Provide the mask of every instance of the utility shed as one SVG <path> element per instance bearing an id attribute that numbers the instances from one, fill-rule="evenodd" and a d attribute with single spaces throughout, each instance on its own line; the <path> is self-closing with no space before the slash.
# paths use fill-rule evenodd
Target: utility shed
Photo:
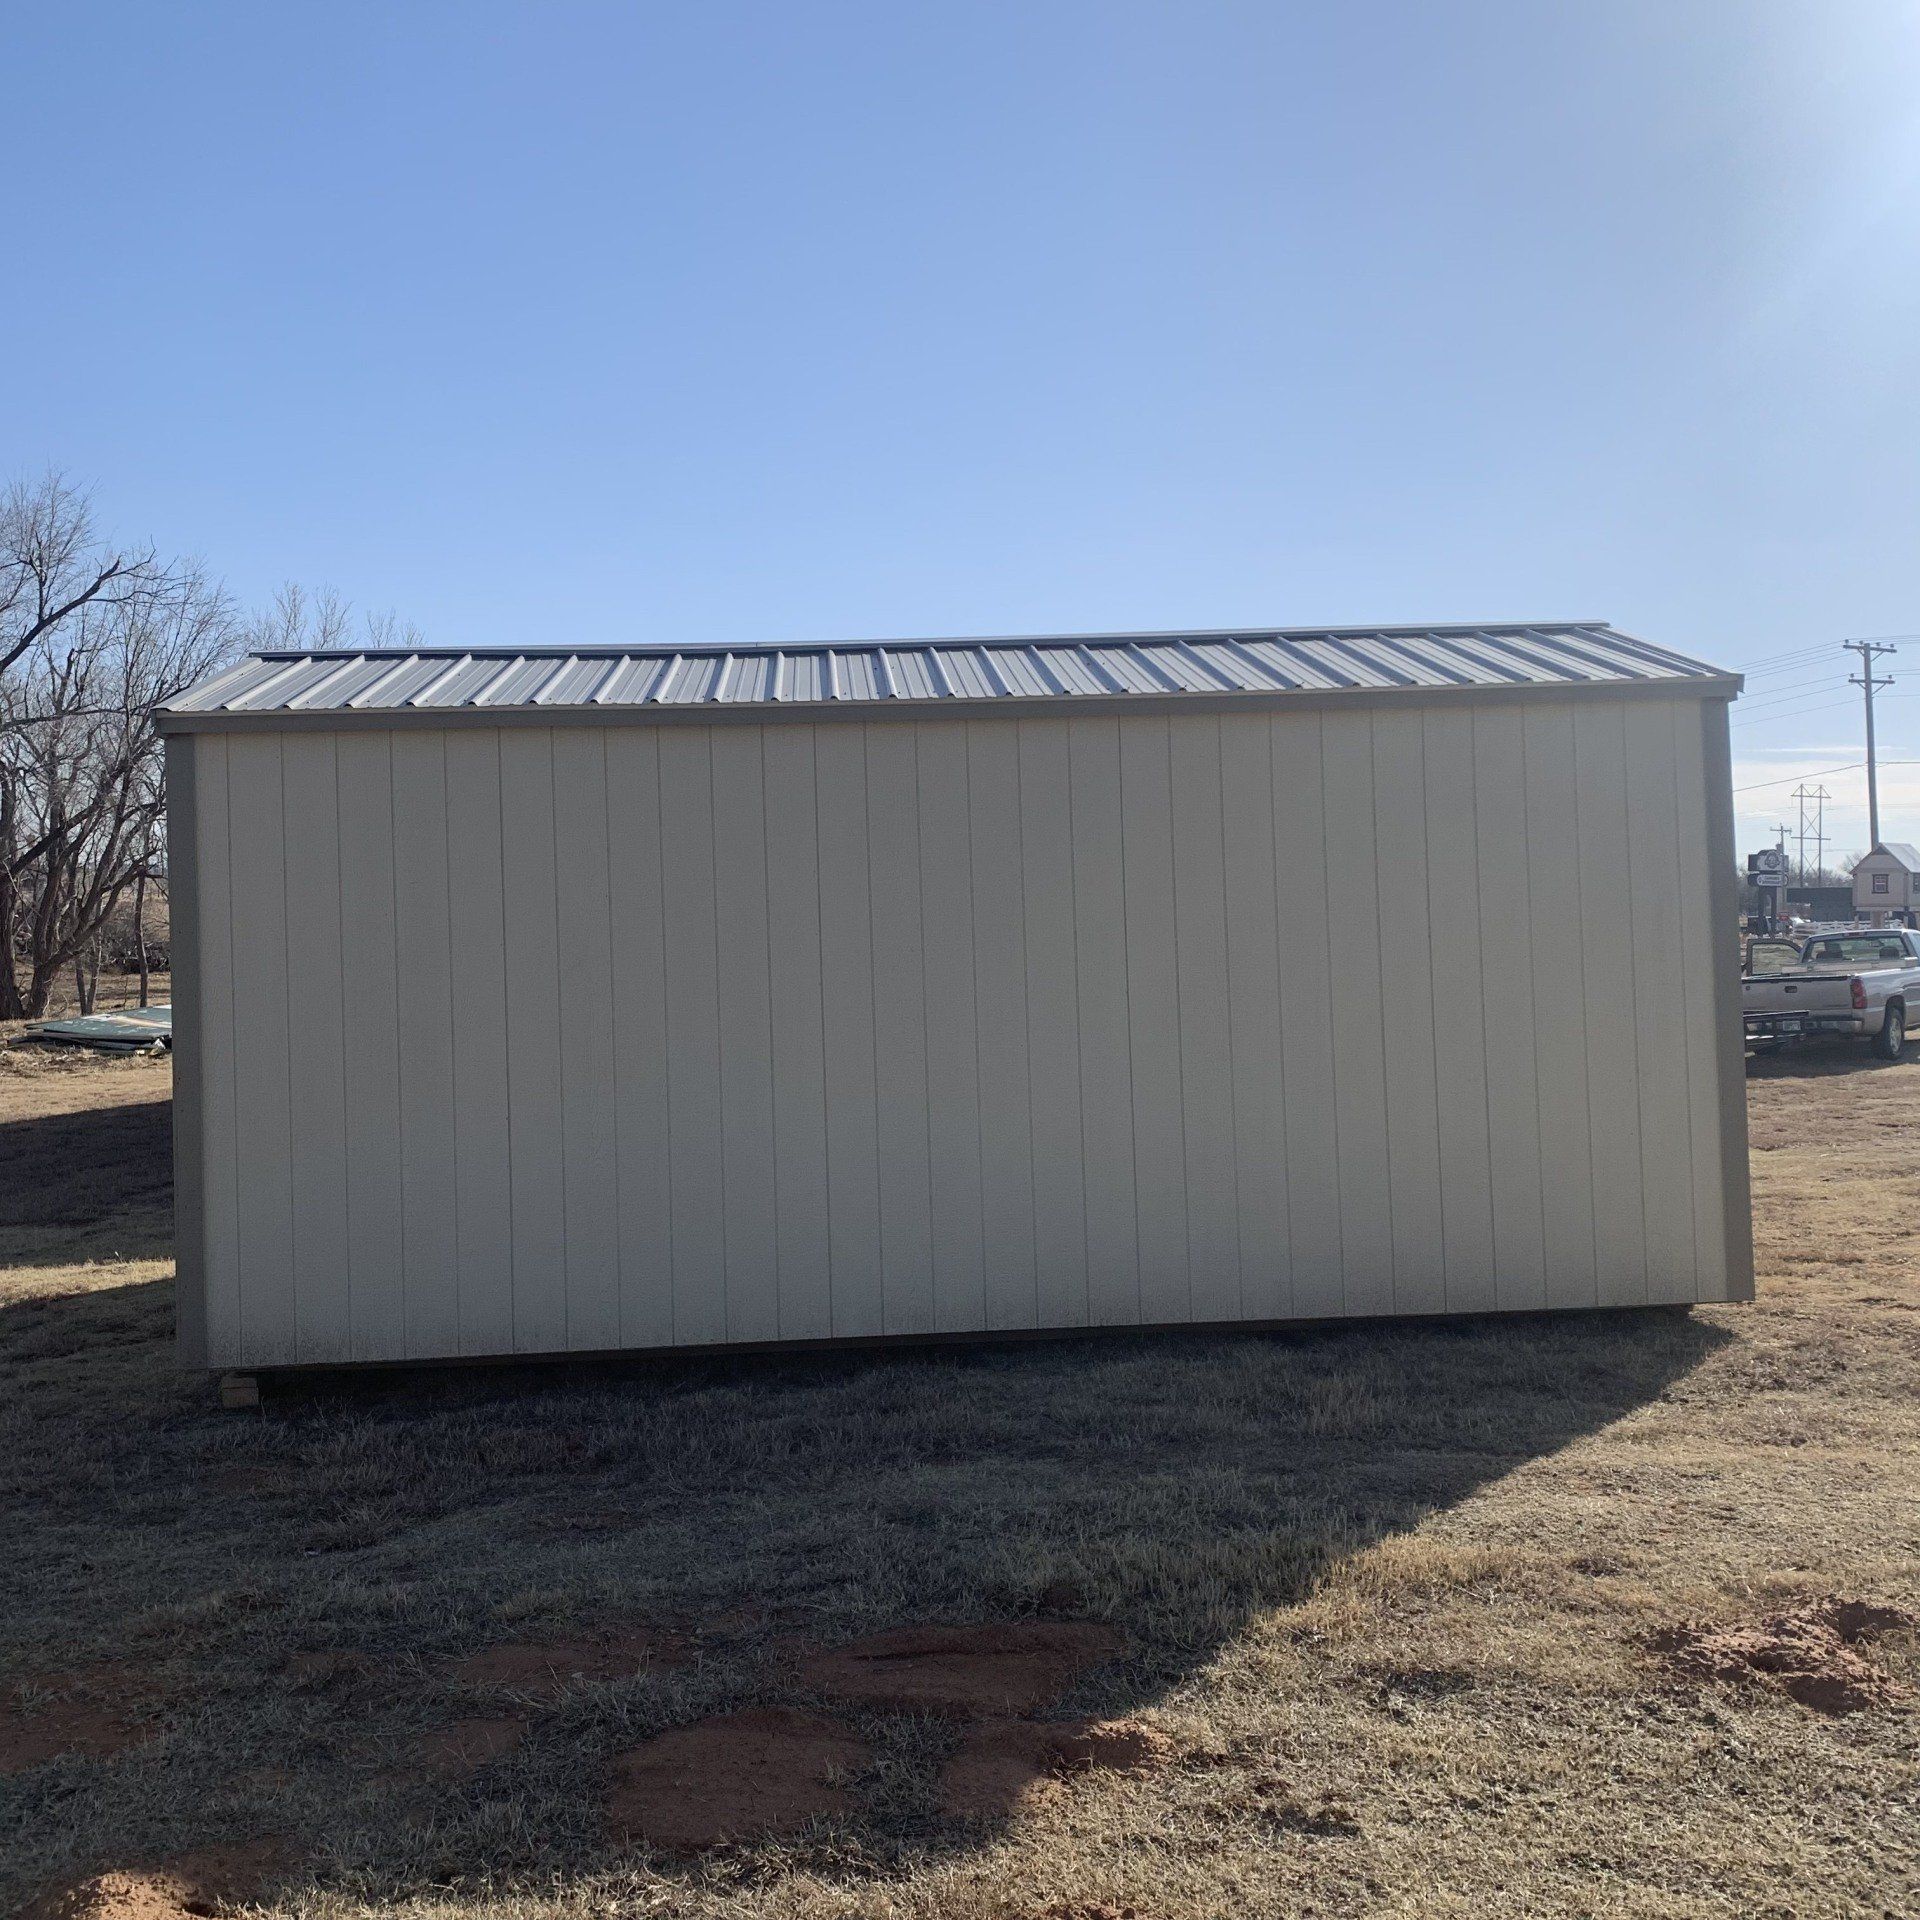
<path id="1" fill-rule="evenodd" d="M 785 649 L 261 654 L 168 711 L 182 1359 L 235 1368 L 751 1343 L 1726 1301 L 1751 1294 L 1727 709 L 1739 680 L 1594 623 L 889 642 Z"/>
<path id="2" fill-rule="evenodd" d="M 1856 863 L 1851 878 L 1853 908 L 1860 918 L 1882 924 L 1894 914 L 1909 918 L 1920 905 L 1920 851 L 1908 843 L 1880 842 Z"/>

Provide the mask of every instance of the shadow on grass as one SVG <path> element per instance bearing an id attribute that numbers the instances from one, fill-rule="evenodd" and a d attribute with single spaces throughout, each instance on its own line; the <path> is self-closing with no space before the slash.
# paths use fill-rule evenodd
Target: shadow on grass
<path id="1" fill-rule="evenodd" d="M 1661 1397 L 1728 1336 L 1675 1312 L 1349 1326 L 1277 1334 L 1126 1336 L 1041 1343 L 306 1376 L 271 1385 L 260 1415 L 221 1414 L 204 1378 L 176 1377 L 152 1337 L 156 1290 L 126 1286 L 0 1312 L 0 1363 L 33 1387 L 1 1434 L 13 1449 L 0 1530 L 33 1543 L 0 1572 L 0 1653 L 33 1667 L 51 1632 L 89 1658 L 152 1658 L 166 1674 L 162 1739 L 106 1762 L 64 1762 L 17 1780 L 0 1847 L 40 1877 L 265 1829 L 299 1832 L 312 1876 L 380 1902 L 480 1875 L 519 1885 L 619 1869 L 602 1813 L 612 1757 L 664 1728 L 753 1703 L 810 1704 L 795 1651 L 897 1624 L 1018 1619 L 1073 1594 L 1073 1611 L 1123 1629 L 1129 1654 L 1081 1681 L 1062 1709 L 1118 1715 L 1156 1705 L 1355 1555 Z M 444 1678 L 451 1660 L 497 1639 L 559 1637 L 638 1621 L 675 1626 L 699 1641 L 694 1665 L 577 1691 L 532 1719 L 522 1746 L 465 1783 L 407 1773 L 404 1756 L 425 1728 L 477 1707 Z M 788 1863 L 829 1879 L 882 1879 L 985 1844 L 992 1832 L 939 1819 L 932 1784 L 953 1732 L 910 1714 L 847 1713 L 877 1759 L 853 1830 L 790 1843 Z M 347 1647 L 376 1679 L 316 1692 L 281 1677 L 292 1651 Z M 108 1372 L 91 1344 L 114 1329 L 147 1343 L 142 1363 Z M 58 1336 L 67 1312 L 84 1317 L 85 1340 Z"/>
<path id="2" fill-rule="evenodd" d="M 1920 1037 L 1910 1037 L 1902 1060 L 1886 1061 L 1865 1041 L 1842 1039 L 1809 1039 L 1747 1055 L 1746 1069 L 1749 1079 L 1820 1079 L 1849 1074 L 1882 1072 L 1920 1063 Z"/>
<path id="3" fill-rule="evenodd" d="M 102 1258 L 151 1259 L 171 1257 L 172 1104 L 168 1099 L 148 1099 L 0 1122 L 0 1267 L 55 1266 Z"/>

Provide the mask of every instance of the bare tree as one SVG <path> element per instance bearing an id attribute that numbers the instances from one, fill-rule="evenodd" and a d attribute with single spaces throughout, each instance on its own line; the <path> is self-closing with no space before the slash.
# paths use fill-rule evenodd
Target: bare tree
<path id="1" fill-rule="evenodd" d="M 152 550 L 134 551 L 105 548 L 94 536 L 88 500 L 56 474 L 36 484 L 14 483 L 0 498 L 0 680 L 46 639 L 90 607 L 100 612 L 128 605 L 156 586 L 162 573 Z"/>
<path id="2" fill-rule="evenodd" d="M 290 581 L 279 589 L 269 610 L 247 623 L 246 644 L 255 651 L 340 651 L 418 646 L 425 643 L 420 630 L 391 611 L 363 613 L 356 631 L 352 605 L 331 586 L 312 591 Z"/>
<path id="3" fill-rule="evenodd" d="M 225 593 L 191 562 L 161 562 L 150 549 L 130 554 L 103 545 L 93 532 L 86 499 L 56 477 L 0 498 L 0 1019 L 42 1014 L 61 970 L 81 964 L 126 890 L 147 867 L 165 805 L 164 762 L 154 711 L 232 655 L 240 630 Z"/>

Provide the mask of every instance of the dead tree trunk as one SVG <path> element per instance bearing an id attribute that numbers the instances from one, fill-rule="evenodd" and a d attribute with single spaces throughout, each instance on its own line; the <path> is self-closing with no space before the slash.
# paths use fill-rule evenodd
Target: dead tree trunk
<path id="1" fill-rule="evenodd" d="M 135 882 L 133 913 L 134 933 L 139 979 L 139 1006 L 145 1009 L 150 1003 L 150 978 L 148 949 L 144 932 L 144 905 L 148 876 L 148 865 L 144 860 Z"/>

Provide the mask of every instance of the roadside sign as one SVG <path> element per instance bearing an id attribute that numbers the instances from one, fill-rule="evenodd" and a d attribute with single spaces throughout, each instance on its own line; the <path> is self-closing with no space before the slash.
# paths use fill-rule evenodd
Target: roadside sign
<path id="1" fill-rule="evenodd" d="M 1750 874 L 1756 877 L 1778 874 L 1784 877 L 1788 863 L 1785 851 L 1777 847 L 1770 847 L 1748 854 L 1748 869 Z"/>

